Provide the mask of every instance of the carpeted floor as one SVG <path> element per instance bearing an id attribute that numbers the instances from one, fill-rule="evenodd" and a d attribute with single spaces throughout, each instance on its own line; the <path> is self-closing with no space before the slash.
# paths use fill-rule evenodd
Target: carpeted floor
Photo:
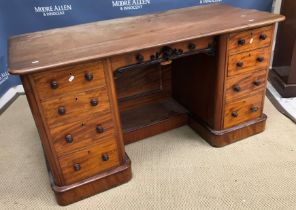
<path id="1" fill-rule="evenodd" d="M 296 209 L 296 125 L 276 110 L 269 101 L 266 101 L 265 113 L 269 116 L 267 130 L 263 133 L 240 142 L 220 149 L 211 147 L 189 128 L 185 126 L 127 146 L 126 150 L 132 161 L 133 178 L 130 182 L 64 208 L 68 209 L 261 209 Z M 60 208 L 55 201 L 54 195 L 51 190 L 38 134 L 25 97 L 21 95 L 0 117 L 0 209 L 33 209 Z"/>

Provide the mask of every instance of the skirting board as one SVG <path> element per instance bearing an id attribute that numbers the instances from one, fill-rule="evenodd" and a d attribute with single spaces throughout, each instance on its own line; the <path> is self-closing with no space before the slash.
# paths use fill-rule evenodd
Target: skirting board
<path id="1" fill-rule="evenodd" d="M 282 98 L 281 96 L 271 84 L 271 83 L 268 82 L 267 87 L 267 96 L 269 99 L 278 110 L 293 121 L 294 122 L 296 123 L 296 98 Z"/>
<path id="2" fill-rule="evenodd" d="M 0 99 L 0 114 L 1 114 L 8 108 L 10 104 L 12 104 L 15 99 L 20 95 L 24 94 L 24 90 L 22 85 L 18 85 L 18 86 L 10 88 Z"/>

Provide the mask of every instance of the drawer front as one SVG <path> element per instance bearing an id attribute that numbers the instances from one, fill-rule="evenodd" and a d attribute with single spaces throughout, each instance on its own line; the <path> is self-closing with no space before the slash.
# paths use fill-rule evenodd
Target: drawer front
<path id="1" fill-rule="evenodd" d="M 233 54 L 256 49 L 270 46 L 272 42 L 273 36 L 273 26 L 266 26 L 268 27 L 264 27 L 252 30 L 235 33 L 231 34 L 229 38 L 228 48 L 230 54 Z"/>
<path id="2" fill-rule="evenodd" d="M 81 180 L 88 178 L 106 170 L 110 169 L 119 165 L 119 161 L 118 154 L 116 146 L 115 141 L 111 140 L 102 144 L 98 144 L 86 149 L 77 152 L 73 154 L 66 157 L 59 158 L 60 165 L 64 179 L 65 184 L 68 185 Z"/>
<path id="3" fill-rule="evenodd" d="M 96 113 L 92 115 L 87 119 L 82 119 L 78 121 L 68 123 L 63 126 L 56 127 L 51 129 L 50 131 L 53 141 L 54 146 L 58 156 L 66 155 L 66 154 L 74 151 L 81 148 L 86 147 L 95 143 L 104 142 L 115 137 L 114 125 L 111 117 L 111 113 L 101 114 Z"/>
<path id="4" fill-rule="evenodd" d="M 104 75 L 103 66 L 102 62 L 96 62 L 96 63 L 77 65 L 70 67 L 61 68 L 57 70 L 48 72 L 43 72 L 32 75 L 36 86 L 36 89 L 41 100 L 45 100 L 45 99 L 57 97 L 71 93 L 78 92 L 82 90 L 86 90 L 99 87 L 106 85 Z"/>
<path id="5" fill-rule="evenodd" d="M 45 101 L 41 103 L 43 108 L 45 117 L 49 127 L 52 128 L 65 125 L 69 123 L 77 121 L 80 119 L 85 119 L 86 117 L 96 113 L 102 113 L 110 112 L 109 100 L 107 92 L 106 87 L 95 89 L 76 94 Z"/>
<path id="6" fill-rule="evenodd" d="M 226 103 L 225 105 L 224 114 L 224 128 L 228 128 L 239 124 L 247 121 L 255 119 L 261 116 L 262 114 L 262 104 L 263 96 L 264 92 L 259 92 L 261 93 L 258 93 L 254 96 L 242 99 L 238 101 L 230 103 Z"/>
<path id="7" fill-rule="evenodd" d="M 114 70 L 119 69 L 117 68 L 124 67 L 129 65 L 150 61 L 155 59 L 151 58 L 161 51 L 162 47 L 156 47 L 158 48 L 153 48 L 140 51 L 131 54 L 127 54 L 118 56 L 115 56 L 111 58 L 112 68 Z M 213 43 L 213 37 L 205 37 L 207 38 L 203 38 L 189 41 L 186 42 L 176 43 L 168 46 L 174 49 L 180 50 L 183 53 L 190 52 L 191 50 L 208 48 L 209 44 Z M 143 60 L 139 60 L 140 57 Z"/>
<path id="8" fill-rule="evenodd" d="M 228 63 L 228 76 L 238 75 L 238 74 L 250 72 L 256 70 L 267 70 L 270 60 L 270 48 L 268 47 L 269 48 L 264 48 L 251 51 L 238 54 L 229 56 Z"/>
<path id="9" fill-rule="evenodd" d="M 266 76 L 267 72 L 265 71 L 255 71 L 257 72 L 245 74 L 228 78 L 226 82 L 226 101 L 230 101 L 237 98 L 244 97 L 257 92 L 258 91 L 262 92 L 265 88 L 266 84 Z"/>

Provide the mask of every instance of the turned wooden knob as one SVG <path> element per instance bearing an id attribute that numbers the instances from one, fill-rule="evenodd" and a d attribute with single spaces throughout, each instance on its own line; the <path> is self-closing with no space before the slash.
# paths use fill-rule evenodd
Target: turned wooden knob
<path id="1" fill-rule="evenodd" d="M 104 161 L 108 161 L 109 159 L 109 155 L 106 153 L 102 155 L 102 160 Z"/>
<path id="2" fill-rule="evenodd" d="M 193 43 L 189 43 L 188 45 L 188 49 L 191 50 L 192 50 L 196 49 L 196 45 Z"/>
<path id="3" fill-rule="evenodd" d="M 139 54 L 136 55 L 136 61 L 140 63 L 144 61 L 144 56 L 143 55 L 139 53 Z"/>
<path id="4" fill-rule="evenodd" d="M 150 60 L 156 60 L 157 59 L 155 55 L 151 55 L 150 58 Z"/>
<path id="5" fill-rule="evenodd" d="M 85 80 L 89 81 L 93 80 L 93 74 L 90 72 L 86 72 L 85 75 Z"/>
<path id="6" fill-rule="evenodd" d="M 238 41 L 238 45 L 241 46 L 245 45 L 246 42 L 245 39 L 240 38 Z"/>
<path id="7" fill-rule="evenodd" d="M 238 84 L 233 86 L 233 90 L 236 92 L 240 92 L 241 90 L 240 84 L 239 86 Z"/>
<path id="8" fill-rule="evenodd" d="M 97 106 L 98 104 L 98 100 L 96 99 L 92 99 L 91 98 L 90 103 L 92 106 Z"/>
<path id="9" fill-rule="evenodd" d="M 261 35 L 260 33 L 259 39 L 262 40 L 266 40 L 267 39 L 267 35 L 263 33 Z"/>
<path id="10" fill-rule="evenodd" d="M 73 138 L 72 135 L 69 134 L 65 136 L 65 139 L 67 143 L 72 143 L 73 142 Z"/>
<path id="11" fill-rule="evenodd" d="M 81 169 L 80 163 L 79 165 L 78 163 L 73 165 L 75 171 L 80 171 Z"/>
<path id="12" fill-rule="evenodd" d="M 244 66 L 244 62 L 240 62 L 242 61 L 238 62 L 237 61 L 237 65 L 236 63 L 237 67 L 241 67 L 240 68 Z"/>
<path id="13" fill-rule="evenodd" d="M 97 125 L 96 128 L 96 132 L 99 133 L 103 133 L 104 132 L 104 128 L 100 125 Z"/>
<path id="14" fill-rule="evenodd" d="M 59 86 L 57 81 L 54 80 L 50 82 L 50 85 L 52 89 L 57 89 L 58 87 Z"/>
<path id="15" fill-rule="evenodd" d="M 260 86 L 261 85 L 261 81 L 259 80 L 255 80 L 254 83 L 255 86 Z"/>
<path id="16" fill-rule="evenodd" d="M 231 113 L 232 117 L 236 118 L 237 116 L 238 118 L 238 112 L 234 111 Z"/>
<path id="17" fill-rule="evenodd" d="M 257 59 L 257 62 L 263 62 L 264 61 L 264 57 L 260 56 L 261 57 L 257 57 L 256 61 Z"/>
<path id="18" fill-rule="evenodd" d="M 251 113 L 252 111 L 253 113 L 258 111 L 258 107 L 253 106 L 251 109 Z"/>
<path id="19" fill-rule="evenodd" d="M 63 115 L 66 114 L 66 110 L 64 106 L 60 106 L 59 108 L 58 106 L 58 113 L 59 115 Z"/>

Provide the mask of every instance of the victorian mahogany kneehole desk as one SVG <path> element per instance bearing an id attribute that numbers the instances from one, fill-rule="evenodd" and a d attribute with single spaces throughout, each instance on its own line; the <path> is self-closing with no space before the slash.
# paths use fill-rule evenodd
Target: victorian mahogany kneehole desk
<path id="1" fill-rule="evenodd" d="M 284 20 L 284 16 L 253 10 L 246 10 L 220 4 L 187 8 L 149 15 L 104 21 L 16 36 L 9 39 L 9 73 L 20 75 L 39 132 L 52 181 L 52 186 L 59 204 L 66 205 L 129 181 L 131 177 L 131 163 L 124 149 L 124 145 L 183 125 L 188 125 L 213 146 L 221 147 L 263 131 L 265 127 L 266 117 L 262 112 L 275 23 Z"/>

